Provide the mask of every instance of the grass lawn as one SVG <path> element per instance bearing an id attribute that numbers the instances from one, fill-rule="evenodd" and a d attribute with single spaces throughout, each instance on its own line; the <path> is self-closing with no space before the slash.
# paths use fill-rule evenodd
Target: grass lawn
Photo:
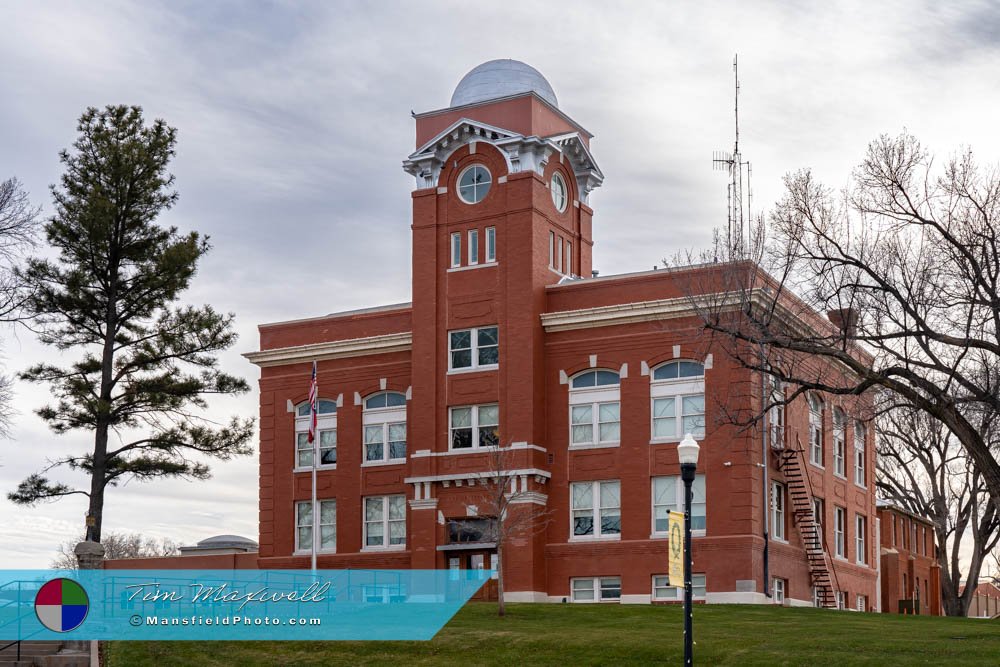
<path id="1" fill-rule="evenodd" d="M 529 604 L 509 605 L 506 619 L 497 619 L 493 603 L 468 603 L 433 640 L 426 642 L 110 642 L 107 648 L 108 667 L 223 665 L 443 665 L 563 665 L 682 664 L 682 610 L 680 606 Z M 917 617 L 742 605 L 713 605 L 694 608 L 695 662 L 704 665 L 827 665 L 945 664 L 1000 665 L 1000 622 L 985 620 Z"/>

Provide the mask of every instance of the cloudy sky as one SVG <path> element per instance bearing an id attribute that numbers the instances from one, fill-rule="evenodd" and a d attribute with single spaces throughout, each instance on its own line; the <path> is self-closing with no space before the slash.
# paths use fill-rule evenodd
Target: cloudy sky
<path id="1" fill-rule="evenodd" d="M 841 186 L 873 137 L 907 128 L 942 156 L 970 144 L 985 161 L 1000 161 L 1000 135 L 994 118 L 1000 105 L 1000 14 L 987 3 L 728 3 L 608 3 L 604 2 L 471 4 L 466 2 L 388 3 L 307 2 L 29 3 L 0 0 L 0 179 L 16 175 L 48 214 L 52 207 L 47 187 L 60 177 L 57 152 L 74 141 L 76 119 L 87 106 L 134 103 L 180 130 L 174 171 L 181 200 L 161 221 L 208 234 L 214 243 L 187 298 L 235 313 L 241 340 L 223 359 L 225 368 L 256 382 L 257 370 L 239 355 L 257 347 L 256 324 L 410 299 L 409 193 L 414 184 L 399 165 L 414 146 L 411 112 L 446 107 L 454 87 L 467 70 L 491 58 L 521 59 L 539 69 L 553 85 L 563 110 L 596 135 L 591 147 L 607 178 L 590 200 L 595 212 L 594 265 L 605 275 L 649 268 L 680 250 L 707 246 L 713 227 L 725 222 L 725 175 L 711 170 L 712 151 L 732 147 L 732 55 L 740 54 L 741 146 L 753 166 L 754 208 L 767 207 L 780 196 L 782 174 L 809 165 L 828 185 Z M 189 543 L 223 531 L 256 537 L 256 463 L 248 459 L 217 465 L 211 482 L 164 481 L 112 490 L 105 511 L 105 531 L 140 531 Z M 83 499 L 71 498 L 27 510 L 0 499 L 0 567 L 46 567 L 58 543 L 79 534 L 85 509 Z M 54 437 L 32 413 L 46 398 L 44 387 L 17 385 L 18 416 L 13 440 L 0 443 L 0 489 L 5 493 L 49 458 L 87 446 L 86 434 Z M 4 361 L 11 372 L 51 355 L 22 331 L 4 333 Z M 256 393 L 212 404 L 216 415 L 256 414 Z"/>

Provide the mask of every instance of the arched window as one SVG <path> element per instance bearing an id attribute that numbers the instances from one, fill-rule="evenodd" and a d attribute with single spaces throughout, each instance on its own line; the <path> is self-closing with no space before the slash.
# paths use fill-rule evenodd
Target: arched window
<path id="1" fill-rule="evenodd" d="M 403 462 L 406 458 L 406 398 L 404 394 L 392 391 L 375 394 L 365 399 L 363 413 L 364 463 L 388 462 Z"/>
<path id="2" fill-rule="evenodd" d="M 667 442 L 680 440 L 687 432 L 698 438 L 705 436 L 705 385 L 703 364 L 694 361 L 678 360 L 665 363 L 653 369 L 650 387 L 652 421 L 651 440 Z"/>
<path id="3" fill-rule="evenodd" d="M 318 443 L 309 443 L 308 438 L 311 414 L 309 402 L 304 402 L 296 407 L 295 431 L 296 445 L 296 469 L 305 469 L 313 467 L 313 455 L 315 446 L 319 447 L 319 467 L 335 467 L 337 460 L 337 454 L 336 450 L 337 440 L 336 430 L 337 426 L 337 401 L 321 399 L 317 401 L 317 433 Z"/>
<path id="4" fill-rule="evenodd" d="M 823 400 L 816 394 L 813 393 L 808 395 L 807 399 L 809 407 L 809 427 L 810 461 L 817 466 L 824 467 L 824 459 L 823 424 L 824 419 L 823 414 L 825 407 Z"/>
<path id="5" fill-rule="evenodd" d="M 834 473 L 841 477 L 846 477 L 846 419 L 843 411 L 839 408 L 834 408 L 833 413 L 833 449 Z"/>
<path id="6" fill-rule="evenodd" d="M 620 439 L 620 378 L 618 373 L 610 370 L 591 370 L 580 373 L 571 379 L 569 396 L 570 410 L 570 447 L 591 447 L 618 446 Z"/>

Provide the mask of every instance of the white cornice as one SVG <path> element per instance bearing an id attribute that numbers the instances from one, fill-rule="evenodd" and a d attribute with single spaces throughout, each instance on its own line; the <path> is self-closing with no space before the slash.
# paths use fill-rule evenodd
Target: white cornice
<path id="1" fill-rule="evenodd" d="M 504 477 L 517 476 L 536 476 L 543 477 L 547 479 L 551 477 L 550 472 L 534 468 L 524 468 L 526 469 L 507 470 L 498 472 L 486 471 L 475 471 L 453 474 L 448 474 L 414 477 L 408 477 L 404 479 L 404 483 L 443 482 L 461 481 L 468 480 L 493 479 L 499 475 Z"/>
<path id="2" fill-rule="evenodd" d="M 551 332 L 598 327 L 685 317 L 698 314 L 701 309 L 720 307 L 730 309 L 740 304 L 740 295 L 736 293 L 726 295 L 710 295 L 718 298 L 712 299 L 701 297 L 682 297 L 604 306 L 567 311 L 559 311 L 541 314 L 542 325 L 547 332 Z"/>
<path id="3" fill-rule="evenodd" d="M 410 350 L 412 345 L 412 332 L 401 332 L 376 336 L 256 351 L 242 354 L 251 362 L 261 367 L 266 367 L 308 362 L 396 352 Z"/>

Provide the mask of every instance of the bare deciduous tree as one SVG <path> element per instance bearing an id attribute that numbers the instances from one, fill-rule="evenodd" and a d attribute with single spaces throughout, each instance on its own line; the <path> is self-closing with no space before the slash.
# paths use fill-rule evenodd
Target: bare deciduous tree
<path id="1" fill-rule="evenodd" d="M 504 550 L 510 544 L 519 540 L 529 539 L 546 529 L 549 513 L 543 504 L 546 500 L 536 492 L 527 490 L 527 479 L 523 473 L 518 472 L 515 460 L 517 450 L 507 447 L 495 446 L 487 448 L 488 468 L 480 480 L 478 513 L 493 520 L 492 530 L 497 553 L 498 615 L 502 617 L 506 612 L 504 597 Z"/>
<path id="2" fill-rule="evenodd" d="M 914 137 L 905 133 L 897 137 L 882 136 L 870 144 L 865 158 L 841 193 L 820 185 L 808 169 L 785 177 L 786 192 L 769 217 L 769 232 L 758 234 L 743 254 L 705 253 L 706 261 L 719 260 L 715 302 L 702 306 L 704 326 L 729 342 L 734 356 L 747 367 L 768 371 L 795 388 L 793 395 L 812 389 L 843 395 L 860 395 L 876 387 L 895 393 L 904 402 L 944 424 L 969 455 L 991 497 L 1000 500 L 1000 464 L 972 415 L 981 409 L 1000 414 L 1000 171 L 979 165 L 968 150 L 953 157 L 939 167 Z M 831 322 L 816 316 L 827 312 Z"/>
<path id="3" fill-rule="evenodd" d="M 173 556 L 180 554 L 178 543 L 168 538 L 156 538 L 136 533 L 127 533 L 111 532 L 103 535 L 101 544 L 105 549 L 104 559 L 126 559 Z M 60 544 L 57 556 L 52 563 L 51 567 L 55 569 L 76 569 L 78 565 L 75 548 L 79 542 L 85 541 L 85 535 L 80 535 L 77 539 Z"/>
<path id="4" fill-rule="evenodd" d="M 1000 516 L 983 483 L 982 477 L 970 463 L 968 455 L 945 426 L 927 414 L 906 406 L 892 406 L 878 417 L 878 475 L 876 481 L 879 495 L 906 510 L 934 521 L 941 576 L 942 604 L 948 616 L 967 616 L 975 585 L 963 588 L 964 581 L 977 581 L 988 556 L 1000 540 Z M 980 425 L 986 435 L 992 432 L 988 417 L 980 417 Z M 968 569 L 963 573 L 962 562 L 968 554 Z"/>

